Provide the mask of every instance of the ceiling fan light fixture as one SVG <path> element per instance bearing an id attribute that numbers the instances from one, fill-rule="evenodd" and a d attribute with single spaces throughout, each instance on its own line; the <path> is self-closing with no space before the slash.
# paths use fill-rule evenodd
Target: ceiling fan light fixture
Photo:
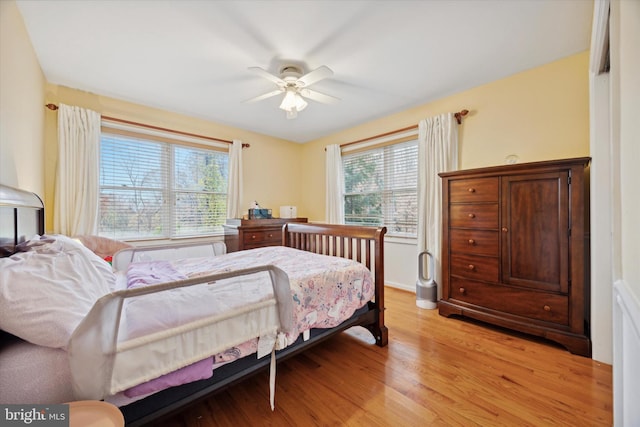
<path id="1" fill-rule="evenodd" d="M 285 95 L 279 107 L 281 109 L 285 111 L 289 111 L 294 108 L 295 108 L 296 102 L 295 96 L 296 94 L 294 91 L 290 90 L 286 90 Z"/>
<path id="2" fill-rule="evenodd" d="M 278 89 L 252 98 L 244 102 L 254 102 L 269 98 L 284 93 L 284 96 L 279 107 L 287 113 L 287 118 L 292 119 L 297 117 L 297 113 L 305 109 L 308 105 L 306 98 L 322 103 L 333 103 L 340 100 L 338 98 L 308 89 L 308 86 L 333 75 L 333 71 L 324 65 L 303 75 L 301 68 L 293 65 L 286 65 L 280 69 L 280 75 L 277 76 L 259 67 L 250 67 L 249 69 L 276 84 Z"/>
<path id="3" fill-rule="evenodd" d="M 292 89 L 287 89 L 284 97 L 279 107 L 281 109 L 287 112 L 287 118 L 294 118 L 297 116 L 297 112 L 304 110 L 308 104 L 303 98 L 296 90 Z"/>
<path id="4" fill-rule="evenodd" d="M 308 104 L 300 94 L 296 93 L 295 96 L 296 104 L 295 106 L 297 111 L 301 111 L 305 109 L 306 108 Z"/>

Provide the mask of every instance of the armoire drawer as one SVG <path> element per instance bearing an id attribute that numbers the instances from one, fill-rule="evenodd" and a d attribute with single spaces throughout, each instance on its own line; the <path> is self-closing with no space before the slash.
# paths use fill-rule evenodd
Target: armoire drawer
<path id="1" fill-rule="evenodd" d="M 474 178 L 455 180 L 450 181 L 449 199 L 451 203 L 484 202 L 498 202 L 498 195 L 499 181 L 497 177 L 490 177 L 488 178 Z"/>
<path id="2" fill-rule="evenodd" d="M 569 321 L 569 300 L 568 296 L 526 290 L 512 287 L 488 284 L 452 277 L 450 283 L 450 298 L 490 309 L 538 320 L 552 322 L 557 324 L 568 325 Z"/>
<path id="3" fill-rule="evenodd" d="M 498 229 L 498 204 L 458 204 L 456 205 L 450 205 L 450 213 L 449 222 L 451 227 L 474 228 Z"/>
<path id="4" fill-rule="evenodd" d="M 450 269 L 451 275 L 453 275 L 475 280 L 481 280 L 496 283 L 498 282 L 499 272 L 499 263 L 497 257 L 490 257 L 462 254 L 452 254 L 450 261 Z"/>
<path id="5" fill-rule="evenodd" d="M 450 248 L 452 252 L 460 252 L 477 254 L 494 256 L 498 256 L 499 252 L 499 233 L 495 230 L 472 230 L 452 229 L 450 232 Z"/>

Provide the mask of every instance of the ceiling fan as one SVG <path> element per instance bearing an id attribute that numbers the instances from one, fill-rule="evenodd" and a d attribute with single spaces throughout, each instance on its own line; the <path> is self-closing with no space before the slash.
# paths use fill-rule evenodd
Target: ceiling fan
<path id="1" fill-rule="evenodd" d="M 279 108 L 285 111 L 287 119 L 293 119 L 297 117 L 297 113 L 305 109 L 308 104 L 305 98 L 322 103 L 329 104 L 339 101 L 338 98 L 307 88 L 317 82 L 333 75 L 333 71 L 326 66 L 322 66 L 303 75 L 302 69 L 294 65 L 285 65 L 280 68 L 280 76 L 277 76 L 259 67 L 250 67 L 249 70 L 277 84 L 277 89 L 250 99 L 244 102 L 251 103 L 259 101 L 284 93 L 284 97 Z"/>

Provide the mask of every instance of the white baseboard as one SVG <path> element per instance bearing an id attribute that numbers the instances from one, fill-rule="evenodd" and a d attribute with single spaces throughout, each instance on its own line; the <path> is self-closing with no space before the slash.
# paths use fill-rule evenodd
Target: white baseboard
<path id="1" fill-rule="evenodd" d="M 406 284 L 387 281 L 385 281 L 385 286 L 391 287 L 403 290 L 409 291 L 414 293 L 416 292 L 415 283 L 411 285 L 406 285 Z"/>
<path id="2" fill-rule="evenodd" d="M 613 380 L 614 426 L 640 426 L 640 406 L 637 399 L 640 394 L 640 303 L 630 288 L 628 284 L 623 281 L 617 281 L 613 287 Z"/>

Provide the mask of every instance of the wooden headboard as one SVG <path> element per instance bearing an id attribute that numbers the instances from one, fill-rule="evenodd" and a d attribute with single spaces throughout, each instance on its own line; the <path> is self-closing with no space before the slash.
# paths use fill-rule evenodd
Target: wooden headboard
<path id="1" fill-rule="evenodd" d="M 44 234 L 44 205 L 42 201 L 36 194 L 0 184 L 0 257 L 7 257 L 16 251 L 16 245 L 37 234 L 40 235 Z"/>

